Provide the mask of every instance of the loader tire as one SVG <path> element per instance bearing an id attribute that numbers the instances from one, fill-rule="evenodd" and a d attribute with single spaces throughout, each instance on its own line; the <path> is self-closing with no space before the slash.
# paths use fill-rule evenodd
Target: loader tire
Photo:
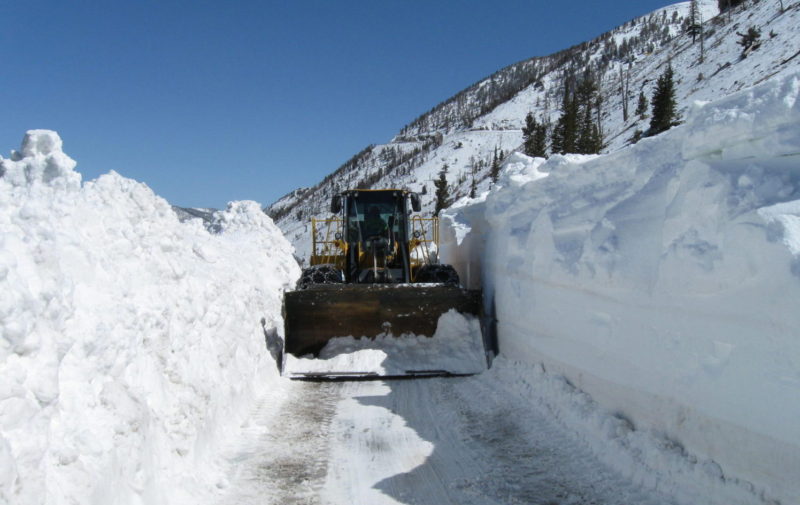
<path id="1" fill-rule="evenodd" d="M 297 289 L 305 289 L 322 284 L 339 284 L 343 282 L 342 271 L 333 265 L 323 264 L 325 265 L 316 265 L 303 269 L 301 277 L 297 284 Z"/>
<path id="2" fill-rule="evenodd" d="M 451 265 L 441 264 L 429 264 L 421 267 L 416 277 L 416 282 L 423 283 L 440 283 L 448 285 L 459 285 L 459 278 L 457 273 Z"/>

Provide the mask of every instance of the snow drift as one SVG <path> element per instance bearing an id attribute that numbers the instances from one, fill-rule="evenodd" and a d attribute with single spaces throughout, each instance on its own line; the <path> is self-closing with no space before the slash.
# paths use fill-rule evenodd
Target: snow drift
<path id="1" fill-rule="evenodd" d="M 212 234 L 197 220 L 180 223 L 169 204 L 144 185 L 112 172 L 82 185 L 73 160 L 62 152 L 62 141 L 54 131 L 34 130 L 26 134 L 20 151 L 0 161 L 0 437 L 0 503 L 192 503 L 211 486 L 224 486 L 224 471 L 214 463 L 219 444 L 237 430 L 257 390 L 276 380 L 277 370 L 265 347 L 265 333 L 274 332 L 279 322 L 281 289 L 299 275 L 289 244 L 255 202 L 236 202 L 215 216 Z"/>
<path id="2" fill-rule="evenodd" d="M 753 487 L 756 496 L 800 504 L 800 422 L 800 204 L 800 73 L 772 80 L 712 103 L 696 103 L 682 126 L 618 152 L 599 157 L 552 156 L 548 161 L 515 155 L 494 191 L 449 212 L 443 220 L 442 257 L 462 272 L 471 272 L 472 285 L 482 281 L 487 304 L 494 307 L 501 355 L 544 365 L 548 371 L 556 371 L 620 418 L 658 434 L 706 461 L 706 468 L 722 468 L 710 477 L 737 487 Z M 686 484 L 679 475 L 667 475 L 676 491 Z M 713 503 L 734 503 L 722 493 L 712 494 Z"/>

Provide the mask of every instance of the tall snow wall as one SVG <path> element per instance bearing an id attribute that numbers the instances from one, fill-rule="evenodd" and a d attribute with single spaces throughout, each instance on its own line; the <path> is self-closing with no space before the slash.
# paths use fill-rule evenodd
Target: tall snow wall
<path id="1" fill-rule="evenodd" d="M 198 503 L 198 497 L 225 485 L 225 471 L 215 460 L 224 441 L 237 433 L 258 389 L 271 387 L 277 379 L 277 369 L 265 346 L 265 334 L 274 333 L 280 320 L 280 290 L 299 275 L 290 246 L 256 202 L 236 202 L 216 215 L 212 233 L 197 220 L 180 223 L 170 205 L 144 185 L 111 172 L 83 185 L 72 160 L 62 152 L 62 141 L 55 132 L 37 130 L 26 133 L 21 150 L 0 161 L 0 464 L 0 503 L 132 503 Z"/>
<path id="2" fill-rule="evenodd" d="M 442 255 L 475 285 L 482 282 L 486 305 L 495 309 L 500 353 L 514 359 L 542 364 L 593 396 L 600 405 L 637 426 L 665 436 L 689 452 L 720 464 L 723 479 L 752 482 L 757 495 L 782 502 L 800 504 L 800 284 L 800 74 L 770 81 L 715 102 L 695 104 L 682 126 L 613 154 L 598 157 L 554 156 L 546 161 L 514 155 L 496 188 L 481 200 L 451 210 L 442 221 Z"/>

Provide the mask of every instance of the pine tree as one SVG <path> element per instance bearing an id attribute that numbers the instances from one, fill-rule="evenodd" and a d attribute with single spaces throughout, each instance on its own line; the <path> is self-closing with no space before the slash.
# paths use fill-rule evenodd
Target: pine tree
<path id="1" fill-rule="evenodd" d="M 564 154 L 567 153 L 573 153 L 577 151 L 578 119 L 578 105 L 571 88 L 571 83 L 565 81 L 564 88 L 564 93 L 562 103 L 562 113 L 556 123 L 551 136 L 551 142 L 552 152 Z"/>
<path id="2" fill-rule="evenodd" d="M 599 112 L 599 108 L 601 101 L 597 84 L 593 76 L 588 72 L 578 85 L 574 99 L 577 103 L 578 125 L 576 148 L 575 152 L 583 154 L 592 154 L 599 153 L 603 146 L 603 139 L 600 131 L 599 118 L 599 113 L 597 123 L 594 117 L 595 110 Z"/>
<path id="3" fill-rule="evenodd" d="M 652 115 L 650 125 L 647 136 L 652 136 L 667 130 L 673 126 L 679 124 L 679 116 L 677 110 L 677 104 L 675 96 L 674 81 L 674 73 L 670 62 L 667 68 L 661 76 L 659 76 L 652 100 Z"/>
<path id="4" fill-rule="evenodd" d="M 532 155 L 538 157 L 547 158 L 547 125 L 543 123 L 538 123 L 533 136 L 532 147 Z"/>
<path id="5" fill-rule="evenodd" d="M 743 3 L 744 3 L 744 0 L 718 0 L 718 7 L 721 13 L 722 12 L 726 11 Z"/>
<path id="6" fill-rule="evenodd" d="M 643 91 L 641 91 L 638 99 L 638 103 L 637 108 L 635 112 L 643 121 L 647 116 L 648 105 L 648 101 Z"/>
<path id="7" fill-rule="evenodd" d="M 699 8 L 696 0 L 691 0 L 690 5 L 690 9 L 688 21 L 687 31 L 692 37 L 692 42 L 694 43 L 698 34 L 700 34 L 701 30 L 701 21 Z"/>
<path id="8" fill-rule="evenodd" d="M 436 197 L 434 215 L 438 216 L 441 210 L 450 206 L 450 196 L 447 176 L 448 167 L 445 163 L 439 173 L 439 178 L 433 182 L 436 189 L 435 194 L 435 199 Z"/>
<path id="9" fill-rule="evenodd" d="M 530 111 L 526 117 L 526 126 L 522 129 L 523 135 L 523 150 L 526 155 L 534 157 L 546 157 L 546 126 L 537 122 Z"/>
<path id="10" fill-rule="evenodd" d="M 476 175 L 478 171 L 478 166 L 475 157 L 471 155 L 469 162 L 470 171 L 471 177 L 471 181 L 469 197 L 472 198 L 476 197 L 477 190 L 477 186 Z"/>
<path id="11" fill-rule="evenodd" d="M 496 183 L 499 177 L 500 167 L 500 160 L 498 156 L 497 147 L 495 147 L 494 152 L 493 159 L 490 171 L 490 176 L 492 183 Z"/>

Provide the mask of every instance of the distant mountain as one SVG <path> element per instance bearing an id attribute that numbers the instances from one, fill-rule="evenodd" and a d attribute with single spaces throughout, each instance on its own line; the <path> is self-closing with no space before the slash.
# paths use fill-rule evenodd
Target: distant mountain
<path id="1" fill-rule="evenodd" d="M 649 118 L 635 114 L 640 93 L 650 100 L 658 77 L 670 62 L 674 70 L 679 111 L 684 114 L 696 100 L 714 100 L 777 75 L 800 70 L 800 2 L 780 1 L 748 1 L 720 15 L 716 0 L 698 0 L 703 35 L 692 37 L 689 23 L 690 2 L 674 4 L 628 22 L 596 38 L 548 56 L 536 57 L 511 65 L 461 91 L 408 124 L 390 142 L 365 148 L 313 187 L 296 189 L 265 209 L 295 246 L 299 257 L 306 258 L 310 250 L 310 217 L 329 217 L 328 206 L 332 195 L 347 188 L 401 187 L 422 193 L 423 211 L 432 212 L 434 201 L 434 181 L 445 165 L 453 199 L 467 197 L 474 182 L 478 194 L 491 188 L 490 170 L 495 154 L 502 159 L 521 147 L 526 114 L 530 113 L 551 130 L 559 117 L 565 84 L 591 74 L 598 84 L 601 101 L 597 115 L 605 142 L 604 153 L 623 149 L 649 128 Z M 745 51 L 740 42 L 751 27 L 761 32 L 757 47 Z"/>

